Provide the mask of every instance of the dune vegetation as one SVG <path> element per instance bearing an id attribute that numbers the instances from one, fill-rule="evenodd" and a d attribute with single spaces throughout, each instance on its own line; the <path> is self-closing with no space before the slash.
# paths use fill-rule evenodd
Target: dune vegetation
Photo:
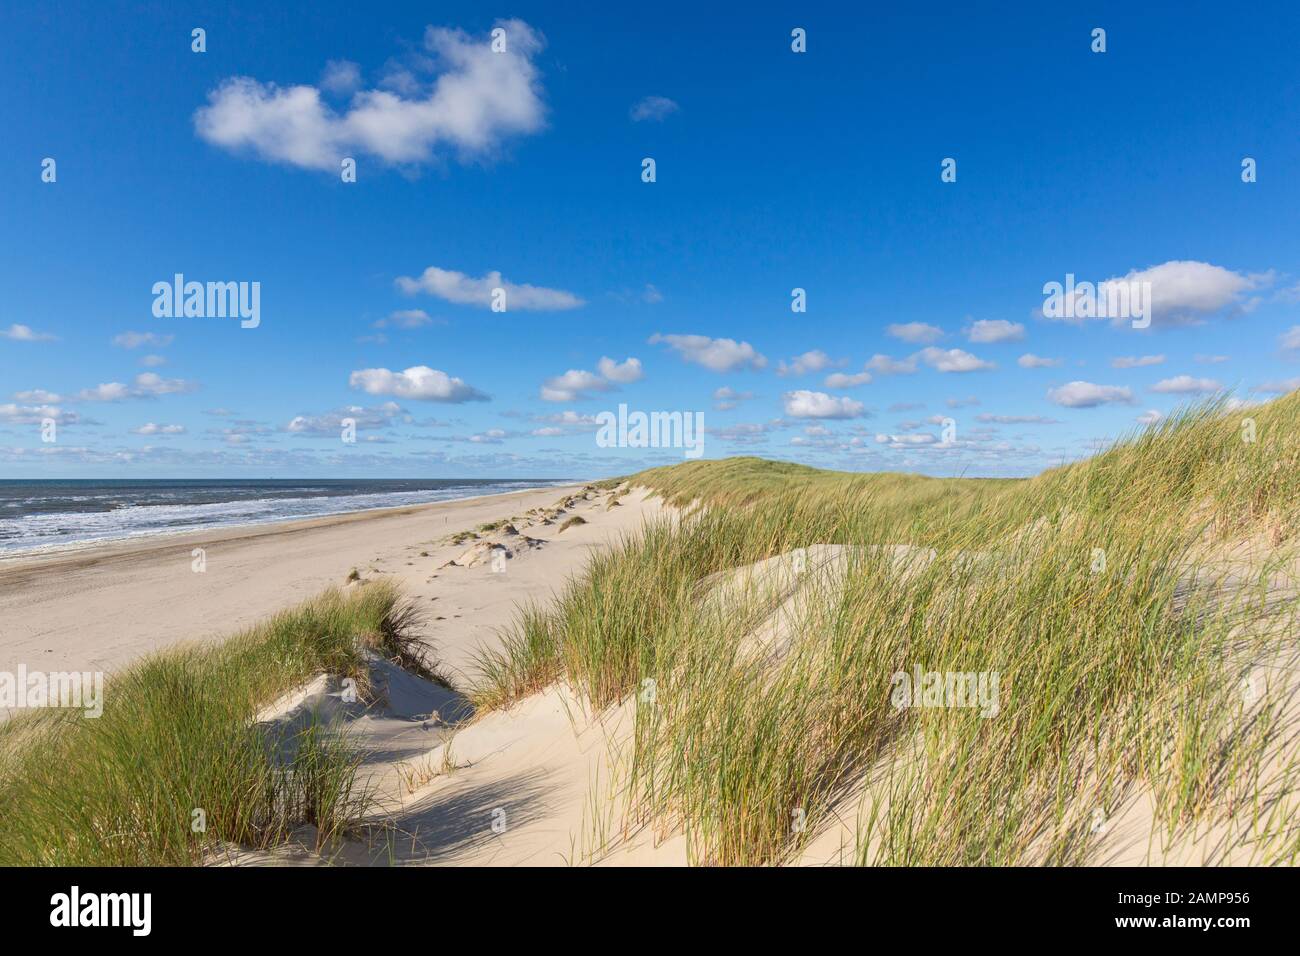
<path id="1" fill-rule="evenodd" d="M 367 693 L 366 649 L 378 651 L 414 672 L 433 677 L 419 644 L 411 641 L 415 617 L 393 587 L 379 581 L 342 591 L 332 590 L 222 643 L 171 650 L 148 658 L 107 680 L 103 716 L 87 720 L 80 711 L 52 709 L 22 714 L 0 724 L 0 865 L 185 865 L 198 863 L 221 842 L 260 849 L 282 841 L 299 825 L 313 824 L 324 841 L 348 829 L 368 810 L 367 793 L 356 784 L 360 758 L 344 736 L 313 723 L 291 741 L 272 741 L 256 721 L 259 710 L 321 671 L 354 678 L 362 697 Z"/>
<path id="2" fill-rule="evenodd" d="M 1300 844 L 1294 794 L 1297 770 L 1295 545 L 1300 527 L 1300 395 L 1236 410 L 1220 400 L 1194 407 L 1129 437 L 1097 456 L 1025 480 L 995 481 L 831 472 L 751 458 L 691 462 L 632 475 L 627 484 L 649 486 L 681 509 L 592 559 L 585 573 L 550 603 L 524 608 L 500 650 L 482 655 L 478 707 L 502 707 L 558 681 L 568 682 L 598 709 L 635 699 L 636 737 L 626 763 L 627 831 L 685 832 L 693 863 L 756 864 L 792 861 L 831 823 L 852 816 L 850 857 L 862 864 L 977 865 L 1102 863 L 1101 837 L 1113 827 L 1136 828 L 1145 861 L 1294 863 Z M 771 614 L 771 602 L 709 600 L 720 577 L 778 556 L 793 561 L 837 545 L 834 573 L 804 575 L 818 592 L 780 655 L 752 653 L 754 633 Z M 898 706 L 895 675 L 916 671 L 997 675 L 996 714 L 952 706 Z"/>

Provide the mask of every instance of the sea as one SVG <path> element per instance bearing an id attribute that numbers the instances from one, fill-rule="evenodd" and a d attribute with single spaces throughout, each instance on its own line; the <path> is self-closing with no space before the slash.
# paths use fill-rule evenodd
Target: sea
<path id="1" fill-rule="evenodd" d="M 567 484 L 574 479 L 398 479 L 260 480 L 256 479 L 60 480 L 13 480 L 0 480 L 0 559 L 23 554 L 77 549 L 102 542 L 267 523 L 466 498 Z"/>

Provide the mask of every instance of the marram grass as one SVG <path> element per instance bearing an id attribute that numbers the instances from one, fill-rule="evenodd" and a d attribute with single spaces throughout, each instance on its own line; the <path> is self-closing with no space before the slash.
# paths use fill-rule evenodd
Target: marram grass
<path id="1" fill-rule="evenodd" d="M 321 671 L 366 680 L 363 649 L 370 646 L 400 660 L 410 656 L 411 613 L 393 587 L 377 582 L 343 592 L 328 592 L 220 644 L 164 651 L 108 678 L 102 717 L 87 720 L 80 711 L 44 711 L 21 715 L 0 725 L 0 865 L 192 865 L 222 843 L 262 849 L 283 841 L 298 825 L 315 824 L 323 841 L 344 832 L 367 811 L 368 796 L 355 780 L 359 757 L 344 738 L 331 729 L 311 724 L 294 743 L 292 760 L 285 765 L 274 757 L 279 749 L 254 722 L 258 710 Z"/>
<path id="2" fill-rule="evenodd" d="M 634 801 L 626 826 L 685 831 L 693 861 L 712 865 L 792 861 L 835 812 L 858 807 L 851 857 L 864 864 L 933 865 L 1074 864 L 1100 862 L 1098 833 L 1138 794 L 1148 803 L 1151 852 L 1203 836 L 1193 861 L 1295 862 L 1300 838 L 1293 797 L 1299 736 L 1292 715 L 1275 694 L 1242 695 L 1250 667 L 1279 660 L 1296 646 L 1294 582 L 1270 592 L 1268 576 L 1294 559 L 1300 509 L 1300 396 L 1242 410 L 1215 401 L 1190 409 L 1091 458 L 1020 482 L 837 473 L 750 458 L 685 463 L 629 477 L 688 510 L 680 520 L 660 520 L 601 556 L 548 607 L 530 607 L 506 634 L 503 650 L 482 656 L 478 703 L 496 707 L 564 679 L 601 707 L 635 698 L 638 723 L 627 783 Z M 700 597 L 709 576 L 818 544 L 847 545 L 849 559 L 794 637 L 791 652 L 774 665 L 740 652 L 763 607 L 721 607 Z M 901 708 L 891 704 L 892 675 L 913 670 L 997 674 L 1000 706 L 991 718 L 961 708 Z M 934 548 L 934 557 L 903 574 L 883 546 Z M 1264 548 L 1269 559 L 1229 565 L 1227 548 L 1247 542 Z"/>

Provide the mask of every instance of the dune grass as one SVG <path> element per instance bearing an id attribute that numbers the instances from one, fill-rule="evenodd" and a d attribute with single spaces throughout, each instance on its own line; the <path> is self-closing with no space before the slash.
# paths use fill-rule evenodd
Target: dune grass
<path id="1" fill-rule="evenodd" d="M 367 672 L 362 651 L 369 648 L 432 674 L 411 638 L 413 613 L 390 584 L 372 583 L 343 592 L 332 590 L 222 643 L 166 651 L 146 659 L 106 681 L 103 716 L 89 720 L 78 711 L 42 711 L 17 716 L 0 727 L 0 865 L 191 865 L 222 842 L 261 849 L 283 841 L 296 826 L 313 823 L 326 840 L 348 829 L 368 808 L 368 794 L 355 783 L 359 758 L 342 735 L 313 723 L 291 744 L 292 760 L 282 764 L 274 755 L 278 749 L 254 720 L 259 710 L 321 671 L 356 679 L 364 696 Z"/>
<path id="2" fill-rule="evenodd" d="M 863 864 L 1069 864 L 1097 862 L 1098 835 L 1141 797 L 1154 858 L 1178 840 L 1200 840 L 1197 861 L 1293 862 L 1300 849 L 1300 821 L 1291 802 L 1297 770 L 1295 713 L 1275 689 L 1243 696 L 1242 679 L 1294 650 L 1295 591 L 1268 591 L 1269 577 L 1293 557 L 1300 503 L 1300 396 L 1243 411 L 1215 401 L 1192 408 L 1088 460 L 1023 481 L 949 480 L 830 472 L 749 458 L 685 464 L 632 476 L 676 504 L 697 506 L 678 520 L 662 520 L 601 556 L 550 605 L 530 607 L 506 634 L 503 650 L 481 657 L 480 707 L 501 706 L 559 680 L 569 681 L 599 708 L 635 698 L 637 721 L 628 782 L 633 807 L 627 825 L 686 832 L 692 861 L 717 865 L 793 860 L 851 795 L 859 808 L 854 855 Z M 815 585 L 826 592 L 799 626 L 792 651 L 776 664 L 741 652 L 764 608 L 707 601 L 711 576 L 824 542 L 850 547 L 844 572 Z M 893 675 L 914 670 L 997 675 L 999 691 L 995 717 L 964 708 L 895 706 Z M 906 574 L 883 547 L 901 543 L 935 550 Z M 1227 561 L 1227 547 L 1248 539 L 1266 544 L 1266 556 L 1245 566 Z"/>

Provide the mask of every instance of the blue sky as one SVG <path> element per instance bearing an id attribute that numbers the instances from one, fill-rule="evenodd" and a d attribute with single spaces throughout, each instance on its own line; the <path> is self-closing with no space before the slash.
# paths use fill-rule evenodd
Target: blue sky
<path id="1" fill-rule="evenodd" d="M 995 476 L 1035 474 L 1223 386 L 1245 403 L 1300 386 L 1300 229 L 1296 229 L 1300 70 L 1293 50 L 1300 12 L 1285 3 L 1243 12 L 1194 2 L 1135 11 L 1129 4 L 915 13 L 826 5 L 580 4 L 319 4 L 268 12 L 261 3 L 7 5 L 0 13 L 0 241 L 0 477 L 335 476 L 598 476 L 682 459 L 682 451 L 598 447 L 592 418 L 614 408 L 704 413 L 706 458 L 748 453 L 836 468 Z M 1152 283 L 1152 324 L 1044 319 L 1043 285 L 1072 275 L 1092 283 L 1127 277 Z M 181 272 L 188 280 L 260 282 L 260 325 L 215 317 L 156 318 L 152 286 Z M 341 181 L 340 158 L 356 159 L 357 182 Z M 357 420 L 357 442 L 340 441 L 342 418 Z M 490 288 L 506 289 L 506 312 L 489 308 Z M 807 312 L 792 312 L 792 289 L 806 289 Z M 191 51 L 193 28 L 206 30 L 206 53 Z M 806 53 L 791 50 L 792 29 L 806 30 Z M 941 181 L 943 159 L 956 159 L 956 182 Z M 642 182 L 643 158 L 656 160 L 656 182 Z M 1255 159 L 1257 182 L 1242 182 L 1244 158 Z M 495 26 L 505 30 L 506 52 L 490 49 Z M 1096 27 L 1106 29 L 1106 52 L 1091 51 Z M 56 181 L 42 181 L 43 159 L 55 159 Z"/>

